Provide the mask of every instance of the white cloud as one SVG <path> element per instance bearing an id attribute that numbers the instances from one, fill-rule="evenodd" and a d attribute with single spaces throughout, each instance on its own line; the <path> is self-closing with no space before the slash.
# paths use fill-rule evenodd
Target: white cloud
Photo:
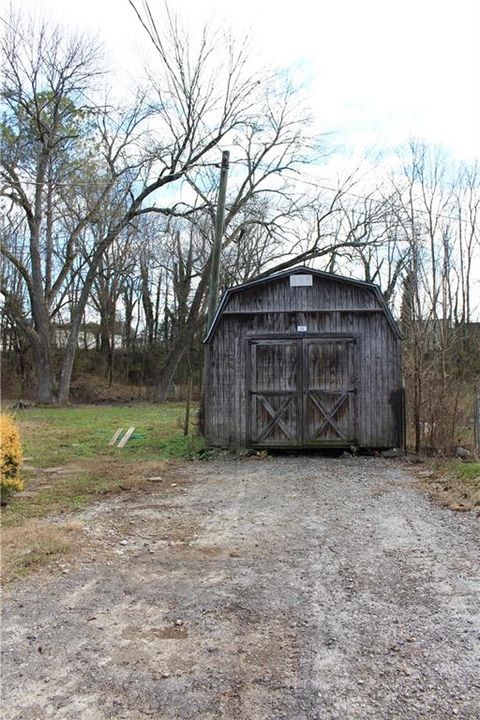
<path id="1" fill-rule="evenodd" d="M 459 157 L 471 158 L 480 155 L 480 46 L 476 37 L 480 26 L 480 3 L 476 0 L 437 1 L 407 0 L 396 3 L 386 0 L 340 0 L 322 3 L 303 0 L 283 4 L 269 0 L 202 0 L 175 0 L 169 6 L 180 13 L 185 23 L 196 29 L 207 19 L 212 25 L 227 24 L 240 36 L 250 32 L 255 35 L 255 53 L 263 62 L 291 66 L 308 79 L 308 92 L 321 130 L 334 133 L 335 141 L 349 146 L 376 142 L 389 146 L 404 141 L 411 135 L 420 136 L 431 142 L 443 144 Z M 138 51 L 147 45 L 127 0 L 83 0 L 79 3 L 67 3 L 62 0 L 16 0 L 15 6 L 46 11 L 63 22 L 87 27 L 105 40 L 121 81 L 126 84 L 134 81 L 140 71 Z M 152 0 L 152 8 L 161 5 Z"/>

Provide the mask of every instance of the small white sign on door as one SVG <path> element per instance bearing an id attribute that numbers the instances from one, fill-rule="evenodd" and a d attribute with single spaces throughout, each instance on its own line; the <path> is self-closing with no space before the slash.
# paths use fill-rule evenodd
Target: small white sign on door
<path id="1" fill-rule="evenodd" d="M 297 326 L 297 332 L 307 332 L 307 326 L 302 325 L 298 325 L 300 326 Z"/>

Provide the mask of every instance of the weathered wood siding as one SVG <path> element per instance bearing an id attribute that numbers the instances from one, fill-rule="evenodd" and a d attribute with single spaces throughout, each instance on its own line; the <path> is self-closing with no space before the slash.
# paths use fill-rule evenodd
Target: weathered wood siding
<path id="1" fill-rule="evenodd" d="M 290 287 L 289 276 L 232 293 L 223 310 L 212 338 L 206 343 L 205 435 L 209 445 L 234 448 L 248 446 L 248 416 L 250 412 L 247 366 L 250 361 L 249 340 L 256 337 L 281 336 L 301 337 L 307 336 L 351 336 L 355 341 L 355 414 L 356 442 L 363 447 L 395 447 L 401 445 L 403 436 L 403 410 L 399 339 L 375 294 L 368 287 L 359 287 L 334 278 L 314 277 L 312 287 Z M 306 326 L 307 334 L 297 332 L 298 326 Z"/>

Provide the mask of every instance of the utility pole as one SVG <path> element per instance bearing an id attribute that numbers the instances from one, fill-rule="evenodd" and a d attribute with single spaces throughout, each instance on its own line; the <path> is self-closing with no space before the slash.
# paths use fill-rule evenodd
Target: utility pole
<path id="1" fill-rule="evenodd" d="M 220 256 L 224 225 L 225 205 L 226 196 L 227 180 L 229 165 L 229 151 L 223 151 L 222 156 L 220 181 L 215 229 L 214 243 L 212 253 L 208 307 L 208 324 L 207 331 L 211 327 L 218 301 L 219 274 L 220 268 Z"/>

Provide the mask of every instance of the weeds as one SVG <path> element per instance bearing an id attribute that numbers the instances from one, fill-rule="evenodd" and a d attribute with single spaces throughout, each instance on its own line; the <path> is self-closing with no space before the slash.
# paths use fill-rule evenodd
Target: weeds
<path id="1" fill-rule="evenodd" d="M 4 529 L 2 533 L 2 569 L 1 576 L 3 582 L 9 582 L 30 572 L 58 557 L 72 550 L 76 541 L 76 536 L 80 531 L 80 524 L 72 523 L 54 526 L 37 520 L 14 528 Z"/>
<path id="2" fill-rule="evenodd" d="M 419 475 L 422 479 L 422 483 L 430 495 L 436 500 L 454 510 L 461 511 L 468 511 L 473 509 L 480 508 L 480 462 L 462 463 L 450 461 L 432 464 L 430 470 L 420 472 Z"/>

